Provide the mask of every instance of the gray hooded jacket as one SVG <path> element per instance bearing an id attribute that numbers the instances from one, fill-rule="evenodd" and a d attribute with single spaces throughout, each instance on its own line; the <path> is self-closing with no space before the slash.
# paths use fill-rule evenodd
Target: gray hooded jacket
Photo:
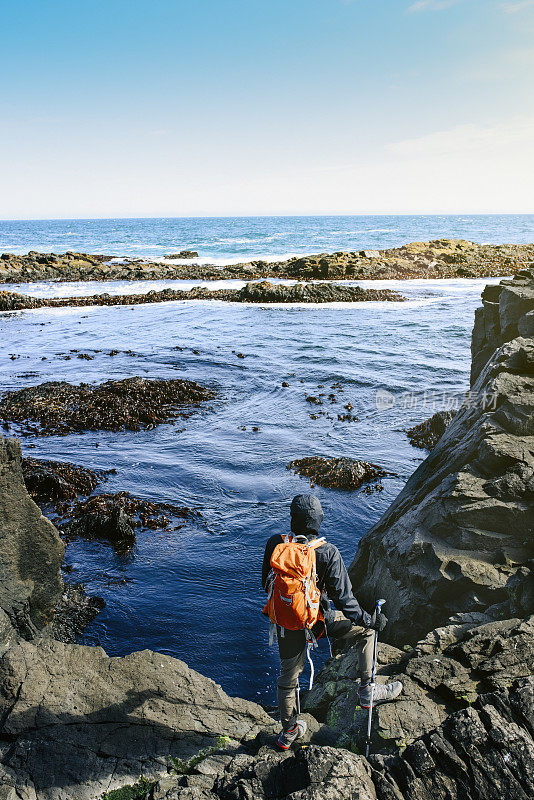
<path id="1" fill-rule="evenodd" d="M 316 549 L 316 564 L 318 585 L 322 593 L 321 607 L 327 628 L 333 623 L 334 613 L 330 603 L 354 624 L 368 627 L 371 623 L 371 616 L 361 608 L 353 593 L 348 573 L 338 548 L 330 542 L 326 542 Z M 294 534 L 307 536 L 309 540 L 317 536 L 324 516 L 319 499 L 310 493 L 295 496 L 291 505 L 291 529 Z M 283 541 L 283 536 L 278 534 L 269 538 L 266 545 L 262 570 L 262 585 L 265 590 L 270 568 L 270 560 L 275 547 Z"/>

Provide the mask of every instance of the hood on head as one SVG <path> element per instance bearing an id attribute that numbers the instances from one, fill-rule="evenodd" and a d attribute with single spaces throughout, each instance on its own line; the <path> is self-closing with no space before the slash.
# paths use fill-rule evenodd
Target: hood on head
<path id="1" fill-rule="evenodd" d="M 309 494 L 301 494 L 294 497 L 291 503 L 290 509 L 291 517 L 291 531 L 296 534 L 303 534 L 310 531 L 318 534 L 324 515 L 320 501 L 315 495 Z"/>

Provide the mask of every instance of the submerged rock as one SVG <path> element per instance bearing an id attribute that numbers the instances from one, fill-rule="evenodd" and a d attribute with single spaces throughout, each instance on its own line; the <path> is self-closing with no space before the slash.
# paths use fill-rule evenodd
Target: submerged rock
<path id="1" fill-rule="evenodd" d="M 192 381 L 179 379 L 165 380 L 155 380 L 140 378 L 129 378 L 115 381 L 111 380 L 97 386 L 86 384 L 75 385 L 64 382 L 50 382 L 4 394 L 0 401 L 0 419 L 16 424 L 24 435 L 65 435 L 69 433 L 91 430 L 106 430 L 113 431 L 150 429 L 162 423 L 189 416 L 201 402 L 214 397 L 214 392 Z"/>
<path id="2" fill-rule="evenodd" d="M 347 457 L 337 458 L 308 457 L 292 461 L 287 465 L 287 469 L 291 469 L 300 475 L 309 478 L 313 485 L 317 484 L 329 488 L 352 490 L 358 489 L 365 483 L 374 482 L 387 475 L 393 475 L 377 465 L 368 462 L 355 460 Z"/>
<path id="3" fill-rule="evenodd" d="M 419 448 L 431 450 L 437 443 L 454 417 L 456 412 L 452 411 L 438 411 L 433 416 L 421 423 L 406 431 L 409 439 L 412 445 Z"/>
<path id="4" fill-rule="evenodd" d="M 82 584 L 70 584 L 64 583 L 62 598 L 55 607 L 49 622 L 50 633 L 53 638 L 64 643 L 75 643 L 89 623 L 93 621 L 106 604 L 102 598 L 95 596 L 90 596 L 86 593 L 85 588 Z"/>
<path id="5" fill-rule="evenodd" d="M 176 253 L 166 254 L 163 258 L 172 260 L 173 259 L 189 259 L 198 257 L 198 252 L 193 250 L 183 250 Z"/>

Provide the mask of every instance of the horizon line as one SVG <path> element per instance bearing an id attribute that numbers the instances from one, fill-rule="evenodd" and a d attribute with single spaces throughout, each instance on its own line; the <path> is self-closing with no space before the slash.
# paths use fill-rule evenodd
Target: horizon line
<path id="1" fill-rule="evenodd" d="M 462 216 L 475 217 L 502 216 L 534 216 L 534 211 L 513 212 L 509 211 L 475 212 L 461 211 L 459 212 L 402 212 L 334 213 L 277 214 L 238 214 L 200 215 L 192 214 L 188 215 L 126 216 L 40 217 L 6 218 L 1 217 L 0 222 L 53 222 L 107 220 L 143 220 L 190 219 L 249 219 L 278 218 L 283 219 L 325 217 L 422 217 L 458 217 Z"/>

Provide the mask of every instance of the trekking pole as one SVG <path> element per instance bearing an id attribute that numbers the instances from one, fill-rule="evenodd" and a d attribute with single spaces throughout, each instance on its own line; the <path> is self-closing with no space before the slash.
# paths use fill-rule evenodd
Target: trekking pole
<path id="1" fill-rule="evenodd" d="M 370 688 L 370 704 L 368 714 L 367 734 L 366 743 L 366 749 L 365 753 L 366 759 L 369 755 L 371 740 L 371 731 L 373 702 L 373 697 L 375 682 L 375 675 L 377 655 L 378 635 L 378 630 L 375 628 L 374 639 L 374 646 L 372 668 Z M 376 622 L 380 614 L 382 605 L 386 602 L 383 598 L 377 601 L 376 608 Z"/>
<path id="2" fill-rule="evenodd" d="M 309 690 L 313 689 L 314 675 L 315 673 L 313 661 L 311 657 L 311 646 L 309 643 L 307 646 L 307 658 L 310 664 L 310 673 Z"/>
<path id="3" fill-rule="evenodd" d="M 300 705 L 300 688 L 299 679 L 297 679 L 296 692 L 296 694 L 297 714 L 300 715 L 301 708 Z"/>

